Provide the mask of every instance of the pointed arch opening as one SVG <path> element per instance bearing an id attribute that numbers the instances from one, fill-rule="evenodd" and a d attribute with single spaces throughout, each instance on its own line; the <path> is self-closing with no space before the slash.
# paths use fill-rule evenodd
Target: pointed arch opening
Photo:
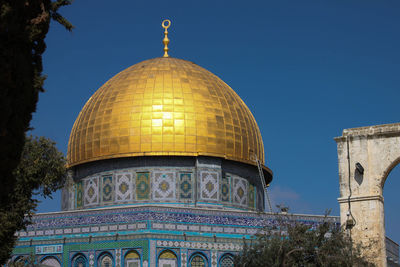
<path id="1" fill-rule="evenodd" d="M 140 267 L 141 265 L 141 259 L 140 255 L 137 251 L 133 250 L 131 250 L 127 253 L 126 254 L 124 260 L 124 266 L 129 267 Z"/>
<path id="2" fill-rule="evenodd" d="M 72 266 L 75 267 L 86 267 L 88 266 L 86 257 L 82 254 L 78 254 L 75 256 L 74 257 L 72 261 Z"/>
<path id="3" fill-rule="evenodd" d="M 189 264 L 190 267 L 208 267 L 208 259 L 201 253 L 196 253 L 191 256 Z"/>
<path id="4" fill-rule="evenodd" d="M 113 262 L 113 258 L 111 254 L 107 252 L 100 254 L 98 258 L 98 267 L 112 267 L 114 266 Z"/>
<path id="5" fill-rule="evenodd" d="M 158 267 L 177 267 L 178 265 L 178 259 L 176 255 L 173 251 L 167 249 L 167 250 L 162 251 L 159 255 L 158 260 Z"/>

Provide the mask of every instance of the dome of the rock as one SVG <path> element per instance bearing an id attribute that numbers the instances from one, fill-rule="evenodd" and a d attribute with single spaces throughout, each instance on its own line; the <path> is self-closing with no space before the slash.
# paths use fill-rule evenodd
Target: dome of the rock
<path id="1" fill-rule="evenodd" d="M 134 65 L 117 74 L 103 85 L 86 103 L 75 122 L 70 137 L 68 148 L 68 163 L 69 167 L 83 163 L 106 159 L 139 156 L 212 156 L 255 165 L 255 155 L 264 164 L 264 150 L 261 135 L 255 119 L 246 105 L 232 89 L 218 77 L 205 69 L 189 61 L 167 57 L 147 60 Z"/>

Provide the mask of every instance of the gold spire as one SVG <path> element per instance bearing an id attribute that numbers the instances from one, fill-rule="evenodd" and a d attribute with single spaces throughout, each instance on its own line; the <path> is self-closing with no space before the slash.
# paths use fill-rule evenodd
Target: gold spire
<path id="1" fill-rule="evenodd" d="M 164 34 L 165 36 L 163 40 L 164 48 L 164 56 L 162 57 L 169 57 L 168 52 L 169 51 L 168 47 L 169 41 L 168 37 L 168 33 L 167 29 L 170 27 L 171 23 L 171 21 L 167 19 L 162 22 L 162 27 L 165 29 Z"/>

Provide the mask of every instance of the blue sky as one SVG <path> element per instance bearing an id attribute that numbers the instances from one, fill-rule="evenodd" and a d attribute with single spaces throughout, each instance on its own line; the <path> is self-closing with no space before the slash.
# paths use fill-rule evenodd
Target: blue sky
<path id="1" fill-rule="evenodd" d="M 340 214 L 337 199 L 339 192 L 336 144 L 332 137 L 340 136 L 343 128 L 399 122 L 400 70 L 399 1 L 285 1 L 117 1 L 76 1 L 69 7 L 62 9 L 61 13 L 75 25 L 76 29 L 70 34 L 54 22 L 46 39 L 48 47 L 44 56 L 44 71 L 48 76 L 45 84 L 46 92 L 41 94 L 37 111 L 32 122 L 34 134 L 47 136 L 56 141 L 59 149 L 66 153 L 70 130 L 80 110 L 92 94 L 104 83 L 118 72 L 145 59 L 161 56 L 163 32 L 161 21 L 167 17 L 173 22 L 169 30 L 171 56 L 190 60 L 216 74 L 234 89 L 250 108 L 258 123 L 263 137 L 267 164 L 275 174 L 270 189 L 274 202 L 289 204 L 292 212 L 321 214 L 330 207 L 334 216 Z M 400 242 L 400 215 L 395 208 L 400 199 L 397 192 L 400 185 L 400 168 L 396 168 L 389 176 L 384 191 L 388 235 Z M 60 210 L 60 194 L 56 193 L 53 200 L 45 200 L 38 209 L 42 212 Z"/>

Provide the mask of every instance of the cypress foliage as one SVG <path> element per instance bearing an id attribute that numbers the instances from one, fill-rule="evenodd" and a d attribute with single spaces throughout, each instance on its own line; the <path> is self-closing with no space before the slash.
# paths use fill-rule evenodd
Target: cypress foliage
<path id="1" fill-rule="evenodd" d="M 42 55 L 46 48 L 45 39 L 52 19 L 64 25 L 67 30 L 72 30 L 73 26 L 58 13 L 59 8 L 70 4 L 71 0 L 0 0 L 0 174 L 0 182 L 2 186 L 0 193 L 0 222 L 2 226 L 0 230 L 0 245 L 13 239 L 14 232 L 24 224 L 23 220 L 16 222 L 11 215 L 27 210 L 15 203 L 14 190 L 18 186 L 14 171 L 19 163 L 24 145 L 25 133 L 29 128 L 29 124 L 36 107 L 39 93 L 44 91 L 43 86 L 45 77 L 42 73 Z M 5 218 L 13 218 L 16 227 L 4 227 Z M 9 252 L 0 249 L 0 264 L 4 262 L 4 258 Z"/>

